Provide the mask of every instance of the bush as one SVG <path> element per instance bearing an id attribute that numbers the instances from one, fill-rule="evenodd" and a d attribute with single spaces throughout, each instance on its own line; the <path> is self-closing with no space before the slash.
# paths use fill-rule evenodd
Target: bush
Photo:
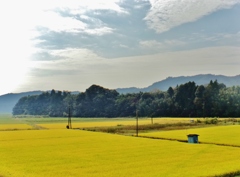
<path id="1" fill-rule="evenodd" d="M 197 119 L 197 123 L 201 123 L 202 121 L 199 119 Z"/>
<path id="2" fill-rule="evenodd" d="M 107 131 L 109 133 L 116 133 L 116 129 L 114 128 L 108 128 Z"/>
<path id="3" fill-rule="evenodd" d="M 218 119 L 217 118 L 214 118 L 210 119 L 206 119 L 205 122 L 207 124 L 217 124 L 218 123 Z"/>

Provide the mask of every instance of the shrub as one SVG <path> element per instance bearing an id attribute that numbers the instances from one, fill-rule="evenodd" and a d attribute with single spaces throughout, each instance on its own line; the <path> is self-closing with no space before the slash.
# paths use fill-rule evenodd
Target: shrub
<path id="1" fill-rule="evenodd" d="M 202 121 L 199 119 L 197 119 L 197 123 L 201 123 Z"/>
<path id="2" fill-rule="evenodd" d="M 109 133 L 116 133 L 116 129 L 114 128 L 108 128 L 107 131 Z"/>
<path id="3" fill-rule="evenodd" d="M 218 123 L 218 119 L 217 118 L 214 118 L 210 119 L 206 119 L 205 122 L 207 124 L 217 124 Z"/>

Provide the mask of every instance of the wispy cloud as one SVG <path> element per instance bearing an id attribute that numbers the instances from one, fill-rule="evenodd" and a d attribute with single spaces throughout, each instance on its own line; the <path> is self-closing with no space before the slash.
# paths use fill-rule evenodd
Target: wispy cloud
<path id="1" fill-rule="evenodd" d="M 13 0 L 9 0 L 8 2 L 0 3 L 1 16 L 0 19 L 4 22 L 3 26 L 9 26 L 9 20 L 13 20 L 16 24 L 21 22 L 20 29 L 24 27 L 24 30 L 35 30 L 43 27 L 51 31 L 60 32 L 84 32 L 88 30 L 95 30 L 95 28 L 98 32 L 100 28 L 107 28 L 106 24 L 102 23 L 96 23 L 96 18 L 92 24 L 95 23 L 95 26 L 90 26 L 81 19 L 85 16 L 85 20 L 92 20 L 89 18 L 87 19 L 85 14 L 89 12 L 98 11 L 108 11 L 119 14 L 127 14 L 128 12 L 119 5 L 122 0 L 104 0 L 106 1 L 98 0 L 94 0 L 94 2 L 87 0 L 70 0 L 56 0 L 46 1 L 48 0 L 35 1 L 23 0 L 20 2 Z M 18 15 L 12 15 L 8 21 L 4 20 L 6 15 L 7 14 L 12 12 Z M 99 33 L 94 33 L 90 32 L 90 34 L 95 34 L 99 35 Z M 103 32 L 100 33 L 103 34 Z"/>
<path id="2" fill-rule="evenodd" d="M 164 47 L 164 45 L 162 43 L 155 40 L 149 40 L 147 41 L 141 41 L 139 42 L 140 46 L 141 47 L 147 49 L 151 48 L 152 49 L 160 49 Z"/>
<path id="3" fill-rule="evenodd" d="M 48 55 L 58 60 L 43 60 L 38 63 L 40 64 L 39 66 L 40 68 L 50 70 L 50 69 L 55 70 L 70 70 L 68 69 L 75 70 L 82 70 L 84 69 L 86 65 L 94 65 L 103 59 L 97 55 L 92 51 L 88 49 L 80 48 L 65 48 L 67 49 L 57 50 L 52 50 L 48 52 Z"/>
<path id="4" fill-rule="evenodd" d="M 112 33 L 114 30 L 114 29 L 107 27 L 102 27 L 98 28 L 92 29 L 87 29 L 83 32 L 88 34 L 91 35 L 95 35 L 100 36 L 106 34 Z"/>
<path id="5" fill-rule="evenodd" d="M 239 47 L 213 47 L 188 51 L 169 52 L 152 55 L 120 58 L 114 60 L 98 57 L 94 52 L 87 49 L 76 49 L 70 48 L 66 50 L 61 50 L 55 51 L 55 56 L 62 57 L 62 60 L 44 62 L 44 64 L 33 70 L 29 73 L 30 81 L 24 86 L 28 89 L 35 85 L 36 88 L 45 90 L 50 88 L 49 87 L 61 89 L 70 89 L 73 87 L 77 90 L 84 91 L 84 88 L 88 88 L 91 84 L 98 84 L 109 88 L 128 87 L 132 86 L 141 87 L 145 87 L 155 82 L 170 76 L 204 74 L 208 74 L 210 70 L 214 74 L 219 74 L 234 75 L 239 74 L 239 63 L 240 65 L 239 56 L 240 52 Z M 53 83 L 47 83 L 51 81 Z M 109 75 L 110 72 L 111 78 Z"/>
<path id="6" fill-rule="evenodd" d="M 54 12 L 49 11 L 47 12 L 43 12 L 41 15 L 41 19 L 39 19 L 39 22 L 35 26 L 44 27 L 51 31 L 60 32 L 76 32 L 84 30 L 87 26 L 88 25 L 76 19 L 69 17 L 63 17 L 58 14 Z"/>
<path id="7" fill-rule="evenodd" d="M 191 47 L 189 44 L 193 45 L 191 46 L 202 44 L 204 44 L 205 47 L 210 46 L 227 46 L 225 45 L 232 46 L 240 46 L 240 34 L 239 32 L 225 33 L 218 33 L 218 32 L 210 34 L 206 33 L 202 32 L 204 33 L 199 32 L 201 33 L 192 33 L 187 36 L 186 36 L 181 40 L 185 40 L 189 47 Z"/>
<path id="8" fill-rule="evenodd" d="M 154 40 L 146 40 L 144 41 L 140 41 L 139 44 L 141 48 L 146 50 L 155 51 L 161 52 L 163 49 L 166 53 L 166 51 L 170 51 L 172 49 L 177 47 L 184 46 L 185 44 L 185 42 L 178 40 L 166 40 L 162 42 L 161 42 Z"/>
<path id="9" fill-rule="evenodd" d="M 151 6 L 151 8 L 148 13 L 144 19 L 146 22 L 149 28 L 154 30 L 158 33 L 162 33 L 182 24 L 195 21 L 207 15 L 220 9 L 224 9 L 229 8 L 238 3 L 240 3 L 240 0 L 216 0 L 212 1 L 206 0 L 180 0 L 182 1 L 176 0 L 150 0 Z"/>

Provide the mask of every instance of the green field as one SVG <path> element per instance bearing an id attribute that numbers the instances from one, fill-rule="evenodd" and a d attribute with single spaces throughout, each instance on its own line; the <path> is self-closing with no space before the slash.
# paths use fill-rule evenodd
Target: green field
<path id="1" fill-rule="evenodd" d="M 145 176 L 154 177 L 175 177 L 183 176 L 186 177 L 211 176 L 224 174 L 240 170 L 240 160 L 239 147 L 232 147 L 209 144 L 191 144 L 173 141 L 127 136 L 97 132 L 92 132 L 80 130 L 68 129 L 64 128 L 59 129 L 31 130 L 26 130 L 8 131 L 4 130 L 0 131 L 0 177 L 40 177 L 45 176 L 49 177 L 62 176 L 105 177 L 119 176 L 124 177 L 132 176 L 141 177 Z M 169 131 L 149 133 L 152 136 L 158 136 L 162 133 L 166 137 L 186 139 L 186 133 L 200 133 L 199 137 L 200 141 L 219 142 L 227 144 L 240 144 L 239 133 L 240 135 L 240 125 L 222 126 L 174 131 Z M 1 125 L 33 125 L 36 123 L 59 126 L 65 122 L 58 122 L 65 119 L 57 118 L 56 124 L 51 118 L 51 123 L 38 119 L 38 123 L 33 120 L 37 118 L 14 119 L 9 116 L 4 118 L 8 120 L 1 119 Z M 95 123 L 95 125 L 106 122 L 107 126 L 111 121 L 108 119 L 104 120 L 88 119 L 86 123 Z M 121 120 L 122 121 L 131 122 L 131 119 Z M 82 122 L 77 123 L 83 123 L 85 119 L 81 119 Z M 113 120 L 115 124 L 118 120 Z M 212 133 L 210 137 L 208 133 Z"/>

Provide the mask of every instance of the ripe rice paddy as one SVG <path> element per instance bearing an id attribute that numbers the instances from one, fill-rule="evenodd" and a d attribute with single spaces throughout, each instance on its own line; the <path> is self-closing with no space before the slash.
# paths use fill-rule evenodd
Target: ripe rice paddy
<path id="1" fill-rule="evenodd" d="M 93 119 L 96 121 L 86 121 L 86 119 L 78 119 L 74 118 L 72 122 L 74 122 L 72 124 L 73 128 L 77 128 L 94 127 L 108 127 L 112 126 L 131 125 L 135 125 L 136 123 L 136 118 L 107 118 Z M 189 118 L 171 118 L 173 119 L 167 118 L 154 118 L 153 121 L 153 123 L 158 124 L 176 123 L 180 123 L 189 122 Z M 45 123 L 38 123 L 39 126 L 50 129 L 65 129 L 66 127 L 67 118 L 65 118 L 64 123 L 58 122 L 60 123 L 43 122 Z M 138 120 L 138 124 L 141 125 L 151 124 L 152 122 L 151 118 L 141 118 Z"/>
<path id="2" fill-rule="evenodd" d="M 29 125 L 25 124 L 0 124 L 0 130 L 24 130 L 33 129 L 33 127 Z"/>
<path id="3" fill-rule="evenodd" d="M 179 140 L 187 140 L 187 135 L 190 134 L 198 134 L 199 136 L 199 142 L 204 143 L 222 144 L 225 145 L 239 146 L 240 148 L 240 125 L 227 125 L 225 126 L 218 126 L 203 128 L 198 128 L 181 130 L 165 131 L 154 132 L 148 133 L 143 133 L 139 135 L 142 136 L 152 137 L 159 138 L 174 139 Z"/>
<path id="4" fill-rule="evenodd" d="M 12 119 L 10 115 L 0 115 L 0 131 L 5 130 L 24 130 L 33 129 L 33 127 L 22 121 L 19 119 L 13 118 Z"/>
<path id="5" fill-rule="evenodd" d="M 161 176 L 166 177 L 177 177 L 181 176 L 188 177 L 206 177 L 223 174 L 240 170 L 240 160 L 239 147 L 218 146 L 211 144 L 191 144 L 174 141 L 170 141 L 112 134 L 66 129 L 66 122 L 59 118 L 59 121 L 49 123 L 50 119 L 45 122 L 39 120 L 38 125 L 53 125 L 46 130 L 30 130 L 8 131 L 0 131 L 0 177 L 40 177 L 45 176 L 49 177 L 64 176 L 105 177 L 117 176 L 126 177 L 132 176 L 137 177 L 157 177 Z M 223 142 L 236 145 L 240 144 L 239 135 L 240 131 L 238 129 L 239 125 L 233 126 L 223 126 L 198 129 L 188 129 L 187 133 L 196 133 L 200 134 L 199 140 L 209 141 Z M 155 132 L 155 137 L 162 133 L 167 137 L 176 138 L 186 138 L 186 130 L 183 130 L 180 136 L 181 131 L 175 131 Z M 95 119 L 88 119 L 84 126 L 94 125 L 92 126 L 111 125 L 109 119 L 96 122 Z M 131 119 L 121 120 L 122 122 L 118 120 L 112 120 L 114 125 L 126 123 L 131 123 Z M 22 119 L 20 123 L 34 125 L 34 119 Z M 83 125 L 84 122 L 82 118 L 82 122 L 73 120 L 73 127 L 77 123 Z M 20 121 L 14 119 L 12 123 L 13 124 Z M 59 124 L 65 125 L 61 128 Z M 212 137 L 217 135 L 218 139 Z M 149 123 L 150 119 L 146 119 Z M 136 123 L 134 119 L 132 123 Z M 2 120 L 1 125 L 4 125 Z"/>
<path id="6" fill-rule="evenodd" d="M 229 172 L 239 170 L 239 164 L 240 160 L 239 148 L 200 144 L 196 145 L 169 141 L 140 138 L 101 133 L 97 132 L 89 132 L 77 130 L 24 130 L 22 131 L 4 131 L 0 132 L 0 154 L 1 158 L 0 165 L 0 169 L 1 175 L 14 177 L 25 176 L 74 176 L 97 177 L 102 176 L 106 177 L 115 176 L 134 176 L 138 177 L 147 176 L 190 176 L 211 176 Z"/>

